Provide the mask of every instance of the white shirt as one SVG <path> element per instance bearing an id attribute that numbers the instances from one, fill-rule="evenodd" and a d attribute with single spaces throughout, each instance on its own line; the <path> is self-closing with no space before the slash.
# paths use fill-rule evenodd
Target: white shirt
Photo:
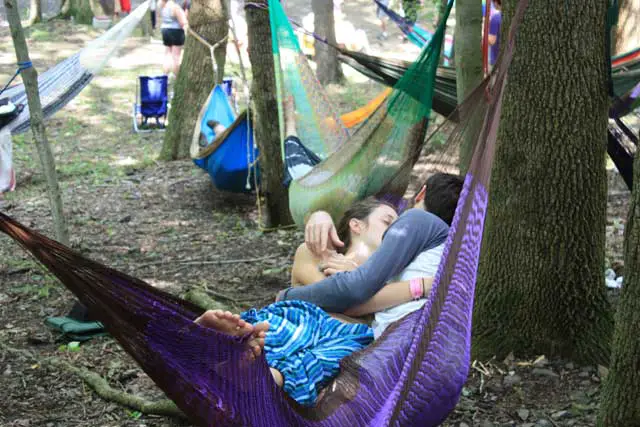
<path id="1" fill-rule="evenodd" d="M 416 278 L 435 277 L 441 260 L 444 248 L 444 244 L 433 248 L 425 251 L 419 254 L 403 271 L 397 279 L 397 281 L 407 281 Z M 421 299 L 401 304 L 376 313 L 372 326 L 375 339 L 379 338 L 380 336 L 389 325 L 410 313 L 419 309 L 426 303 L 426 297 Z"/>

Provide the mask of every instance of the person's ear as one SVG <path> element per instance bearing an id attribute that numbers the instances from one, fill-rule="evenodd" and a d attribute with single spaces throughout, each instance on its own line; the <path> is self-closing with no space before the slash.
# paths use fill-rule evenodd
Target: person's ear
<path id="1" fill-rule="evenodd" d="M 424 201 L 424 200 L 426 193 L 426 185 L 423 185 L 419 192 L 418 193 L 415 198 L 415 201 L 416 203 Z"/>
<path id="2" fill-rule="evenodd" d="M 362 230 L 362 221 L 359 220 L 355 218 L 352 218 L 349 222 L 349 227 L 351 231 L 352 232 L 357 235 L 361 234 Z"/>

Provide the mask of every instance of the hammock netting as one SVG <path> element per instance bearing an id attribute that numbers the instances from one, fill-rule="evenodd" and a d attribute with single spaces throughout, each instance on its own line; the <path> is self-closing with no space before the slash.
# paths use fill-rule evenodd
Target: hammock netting
<path id="1" fill-rule="evenodd" d="M 449 147 L 456 147 L 471 128 L 478 132 L 473 157 L 430 296 L 424 307 L 392 325 L 375 343 L 341 361 L 341 371 L 314 407 L 301 407 L 291 400 L 273 381 L 264 357 L 253 359 L 246 344 L 248 337 L 234 337 L 193 323 L 203 311 L 194 305 L 153 287 L 142 281 L 88 259 L 68 248 L 26 227 L 0 212 L 0 230 L 18 242 L 62 281 L 80 300 L 177 406 L 198 426 L 295 426 L 435 426 L 440 424 L 454 408 L 468 375 L 473 296 L 488 197 L 488 189 L 506 73 L 513 54 L 515 27 L 520 21 L 526 7 L 526 0 L 519 4 L 505 48 L 494 69 L 492 88 L 487 78 L 457 110 L 461 121 L 451 136 Z M 471 116 L 480 113 L 485 116 L 482 128 L 465 126 Z M 488 105 L 484 93 L 489 93 Z"/>
<path id="2" fill-rule="evenodd" d="M 269 2 L 269 6 L 280 106 L 290 97 L 294 100 L 296 112 L 296 130 L 303 144 L 323 161 L 302 177 L 295 177 L 289 189 L 290 211 L 296 223 L 301 224 L 306 214 L 319 209 L 325 210 L 338 217 L 355 201 L 371 195 L 380 194 L 401 196 L 407 188 L 410 170 L 424 142 L 431 109 L 435 81 L 446 21 L 453 3 L 449 3 L 444 17 L 430 42 L 395 85 L 391 93 L 351 136 L 332 106 L 302 52 L 289 22 L 279 2 Z M 282 130 L 284 118 L 280 107 Z"/>
<path id="3" fill-rule="evenodd" d="M 92 41 L 79 52 L 53 66 L 38 76 L 38 86 L 44 117 L 48 118 L 67 104 L 82 90 L 103 67 L 109 59 L 121 45 L 123 40 L 128 37 L 146 15 L 148 8 L 148 1 L 145 1 L 129 15 L 99 37 Z M 14 105 L 22 104 L 26 107 L 8 126 L 13 134 L 18 134 L 30 129 L 30 115 L 24 85 L 20 84 L 9 87 L 0 97 L 8 97 Z"/>

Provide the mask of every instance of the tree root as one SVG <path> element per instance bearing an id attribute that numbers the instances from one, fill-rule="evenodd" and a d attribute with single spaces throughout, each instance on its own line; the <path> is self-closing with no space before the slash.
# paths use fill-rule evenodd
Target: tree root
<path id="1" fill-rule="evenodd" d="M 78 368 L 63 360 L 56 357 L 52 357 L 40 360 L 30 351 L 12 348 L 0 342 L 0 348 L 8 352 L 21 355 L 28 358 L 36 361 L 40 366 L 48 366 L 56 368 L 61 368 L 76 375 L 95 391 L 98 396 L 105 400 L 119 404 L 148 415 L 155 415 L 168 416 L 186 419 L 186 415 L 177 407 L 173 401 L 166 399 L 152 402 L 137 396 L 112 388 L 105 379 L 96 373 L 92 372 L 85 368 Z"/>

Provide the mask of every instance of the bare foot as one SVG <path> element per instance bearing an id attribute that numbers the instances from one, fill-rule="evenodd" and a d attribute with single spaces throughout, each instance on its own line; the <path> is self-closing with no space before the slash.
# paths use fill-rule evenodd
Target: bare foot
<path id="1" fill-rule="evenodd" d="M 239 315 L 227 311 L 217 310 L 209 310 L 195 320 L 195 323 L 208 327 L 232 336 L 244 336 L 254 332 L 254 327 L 250 324 L 241 319 Z"/>
<path id="2" fill-rule="evenodd" d="M 270 326 L 268 322 L 264 322 L 253 325 L 253 331 L 248 343 L 252 351 L 253 357 L 256 358 L 260 356 L 264 348 L 265 342 L 266 334 Z"/>

